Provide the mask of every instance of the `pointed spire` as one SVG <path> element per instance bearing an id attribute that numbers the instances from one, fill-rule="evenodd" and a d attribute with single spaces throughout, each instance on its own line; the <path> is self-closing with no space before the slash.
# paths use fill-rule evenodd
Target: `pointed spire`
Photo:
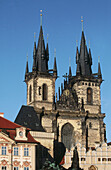
<path id="1" fill-rule="evenodd" d="M 92 57 L 90 47 L 89 49 L 89 60 L 91 66 L 92 64 Z"/>
<path id="2" fill-rule="evenodd" d="M 102 78 L 101 70 L 100 63 L 100 57 L 98 57 L 98 77 L 101 78 Z"/>
<path id="3" fill-rule="evenodd" d="M 47 36 L 47 42 L 46 51 L 46 55 L 48 61 L 49 59 L 49 53 L 48 40 L 48 33 Z"/>
<path id="4" fill-rule="evenodd" d="M 79 58 L 80 56 L 78 48 L 78 47 L 77 45 L 76 54 L 76 65 L 79 61 Z"/>
<path id="5" fill-rule="evenodd" d="M 72 75 L 71 66 L 71 58 L 69 56 L 69 77 L 70 79 Z"/>
<path id="6" fill-rule="evenodd" d="M 71 66 L 69 66 L 69 77 L 73 76 L 72 75 Z"/>
<path id="7" fill-rule="evenodd" d="M 48 70 L 48 62 L 46 56 L 45 43 L 44 44 L 43 32 L 42 25 L 41 23 L 40 30 L 39 37 L 37 49 L 37 55 L 36 53 L 37 58 L 36 56 L 37 59 L 36 64 L 37 64 L 37 68 L 39 72 L 47 72 Z"/>
<path id="8" fill-rule="evenodd" d="M 32 70 L 35 71 L 36 69 L 36 45 L 35 36 L 35 32 L 34 34 L 34 43 L 33 56 L 33 66 Z"/>
<path id="9" fill-rule="evenodd" d="M 56 49 L 54 49 L 54 56 L 55 54 L 54 59 L 54 63 L 53 72 L 55 75 L 56 77 L 57 75 L 57 70 L 56 57 Z"/>
<path id="10" fill-rule="evenodd" d="M 25 80 L 29 72 L 28 63 L 28 54 L 27 56 L 27 60 L 26 65 L 25 78 Z"/>

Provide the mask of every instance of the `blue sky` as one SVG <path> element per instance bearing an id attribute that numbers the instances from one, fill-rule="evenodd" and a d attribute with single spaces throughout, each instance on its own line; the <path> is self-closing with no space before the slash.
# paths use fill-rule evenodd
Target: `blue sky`
<path id="1" fill-rule="evenodd" d="M 26 64 L 26 57 L 28 52 L 29 67 L 31 72 L 32 66 L 33 47 L 34 41 L 34 32 L 36 32 L 36 40 L 38 40 L 39 31 L 40 27 L 40 10 L 43 9 L 43 27 L 45 43 L 47 40 L 47 34 L 49 34 L 49 48 L 50 56 L 49 67 L 52 68 L 53 66 L 54 54 L 54 48 L 56 48 L 56 52 L 58 71 L 60 77 L 57 81 L 56 85 L 58 86 L 62 81 L 62 75 L 68 72 L 69 62 L 69 56 L 71 59 L 71 64 L 73 75 L 75 74 L 76 66 L 75 62 L 76 48 L 76 40 L 78 40 L 78 45 L 80 45 L 80 41 L 82 28 L 81 23 L 81 16 L 83 16 L 84 22 L 84 32 L 86 36 L 86 42 L 88 46 L 90 40 L 90 44 L 93 60 L 93 67 L 92 65 L 93 72 L 97 72 L 97 68 L 98 56 L 100 56 L 101 67 L 104 81 L 102 84 L 101 89 L 102 112 L 107 114 L 105 120 L 107 131 L 107 136 L 108 142 L 111 141 L 111 110 L 110 112 L 111 98 L 111 58 L 110 54 L 111 48 L 111 9 L 110 11 L 111 4 L 110 0 L 83 0 L 39 0 L 0 0 L 0 81 L 0 112 L 5 112 L 5 118 L 13 121 L 17 114 L 23 104 L 26 104 L 26 86 L 24 82 L 24 76 Z"/>

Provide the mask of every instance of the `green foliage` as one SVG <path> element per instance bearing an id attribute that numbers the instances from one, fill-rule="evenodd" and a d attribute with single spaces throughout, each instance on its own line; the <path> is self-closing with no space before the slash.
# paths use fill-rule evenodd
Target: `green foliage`
<path id="1" fill-rule="evenodd" d="M 51 163 L 49 160 L 46 160 L 41 170 L 60 170 L 59 166 L 54 163 L 56 162 Z"/>

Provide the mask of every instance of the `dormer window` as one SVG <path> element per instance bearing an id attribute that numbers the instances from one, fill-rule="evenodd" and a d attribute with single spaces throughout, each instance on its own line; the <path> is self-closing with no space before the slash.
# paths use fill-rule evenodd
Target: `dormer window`
<path id="1" fill-rule="evenodd" d="M 92 89 L 91 88 L 87 88 L 87 104 L 92 104 Z"/>
<path id="2" fill-rule="evenodd" d="M 46 84 L 43 84 L 42 89 L 42 100 L 47 100 L 48 89 Z"/>

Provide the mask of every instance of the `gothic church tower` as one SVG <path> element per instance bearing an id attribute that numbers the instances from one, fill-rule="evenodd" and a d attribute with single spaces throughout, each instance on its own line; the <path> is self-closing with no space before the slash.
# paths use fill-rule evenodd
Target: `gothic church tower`
<path id="1" fill-rule="evenodd" d="M 34 42 L 33 59 L 33 65 L 32 70 L 30 73 L 28 67 L 28 62 L 27 60 L 25 76 L 25 81 L 27 85 L 27 105 L 32 106 L 37 110 L 45 108 L 45 110 L 52 110 L 55 99 L 55 82 L 57 77 L 57 73 L 56 58 L 54 60 L 54 69 L 50 70 L 48 69 L 49 53 L 48 41 L 45 49 L 45 44 L 44 40 L 43 33 L 42 23 L 41 23 L 39 36 L 37 48 L 36 46 L 36 42 Z M 42 13 L 41 16 L 42 17 Z M 42 18 L 40 19 L 42 20 Z"/>

